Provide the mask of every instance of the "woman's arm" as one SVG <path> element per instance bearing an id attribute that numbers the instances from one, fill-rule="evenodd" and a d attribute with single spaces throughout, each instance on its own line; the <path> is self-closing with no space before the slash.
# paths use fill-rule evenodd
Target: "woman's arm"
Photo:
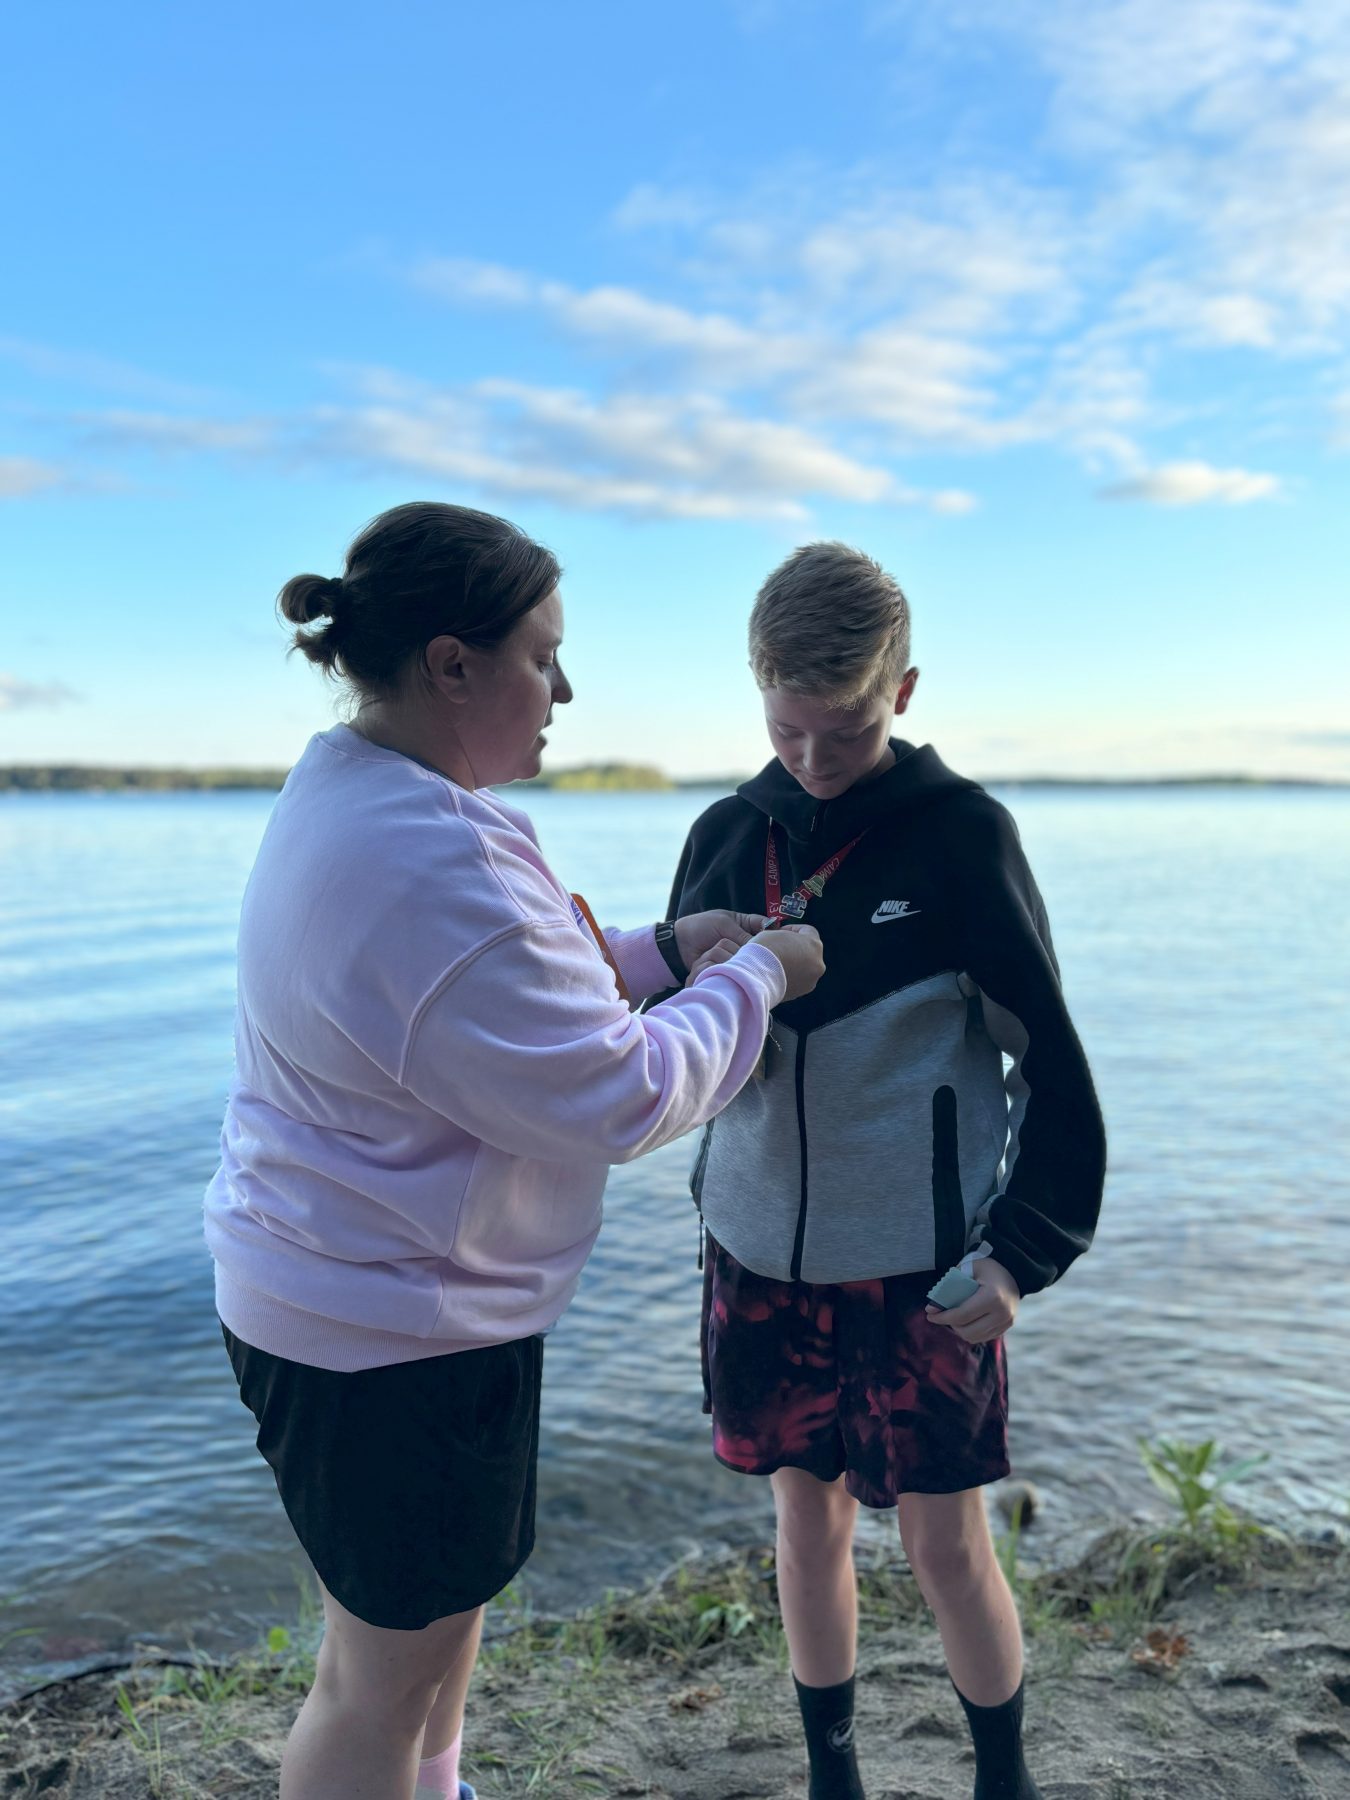
<path id="1" fill-rule="evenodd" d="M 421 1100 L 472 1134 L 509 1153 L 557 1162 L 624 1163 L 678 1137 L 719 1112 L 749 1078 L 760 1055 L 771 1009 L 786 992 L 783 968 L 773 953 L 752 943 L 647 1014 L 634 1014 L 618 999 L 609 970 L 570 920 L 525 923 L 505 929 L 425 996 L 410 1026 L 399 1079 Z"/>

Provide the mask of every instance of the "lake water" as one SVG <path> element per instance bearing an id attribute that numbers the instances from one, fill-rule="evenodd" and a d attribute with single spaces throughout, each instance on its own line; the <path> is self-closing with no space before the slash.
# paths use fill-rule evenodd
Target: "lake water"
<path id="1" fill-rule="evenodd" d="M 0 801 L 0 1633 L 6 1670 L 68 1667 L 140 1642 L 237 1646 L 294 1611 L 297 1554 L 217 1336 L 200 1216 L 229 1076 L 235 915 L 271 795 L 23 796 Z M 1350 1417 L 1341 1299 L 1350 1258 L 1350 907 L 1350 795 L 1332 792 L 1025 791 L 1009 797 L 1049 905 L 1067 986 L 1108 1113 L 1113 1166 L 1098 1244 L 1057 1289 L 1028 1303 L 1011 1341 L 1015 1467 L 1043 1487 L 1049 1504 L 1039 1543 L 1053 1550 L 1105 1519 L 1149 1502 L 1134 1443 L 1140 1435 L 1218 1436 L 1232 1453 L 1269 1452 L 1248 1493 L 1259 1513 L 1313 1524 L 1346 1514 Z M 611 1177 L 606 1227 L 573 1308 L 549 1344 L 539 1544 L 527 1581 L 541 1605 L 568 1605 L 646 1578 L 693 1548 L 768 1535 L 768 1487 L 715 1466 L 698 1406 L 696 1233 L 683 1142 Z M 552 863 L 610 924 L 659 917 L 685 828 L 711 794 L 533 795 L 529 805 Z"/>

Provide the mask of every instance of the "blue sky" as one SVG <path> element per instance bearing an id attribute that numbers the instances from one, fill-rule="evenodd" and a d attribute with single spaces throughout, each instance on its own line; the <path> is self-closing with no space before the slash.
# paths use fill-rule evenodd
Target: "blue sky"
<path id="1" fill-rule="evenodd" d="M 7 189 L 0 211 L 0 760 L 284 764 L 333 716 L 334 693 L 283 646 L 272 597 L 295 571 L 337 572 L 346 539 L 381 507 L 413 497 L 453 498 L 503 511 L 557 549 L 566 567 L 567 660 L 579 697 L 552 739 L 555 763 L 634 757 L 686 774 L 755 767 L 767 753 L 744 654 L 744 617 L 762 575 L 799 541 L 839 536 L 885 560 L 911 595 L 921 679 L 910 728 L 974 774 L 1241 769 L 1350 776 L 1346 565 L 1350 562 L 1350 10 L 1318 0 L 911 1 L 689 0 L 677 10 L 608 5 L 245 4 L 231 9 L 53 3 L 8 19 L 0 88 Z"/>

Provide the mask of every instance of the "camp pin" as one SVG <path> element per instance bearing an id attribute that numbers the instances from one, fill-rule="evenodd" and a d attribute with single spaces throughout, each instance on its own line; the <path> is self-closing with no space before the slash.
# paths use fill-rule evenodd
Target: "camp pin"
<path id="1" fill-rule="evenodd" d="M 781 916 L 797 920 L 802 919 L 805 915 L 808 903 L 807 899 L 798 893 L 793 893 L 784 897 L 780 903 L 779 910 Z M 803 886 L 810 885 L 804 882 Z"/>

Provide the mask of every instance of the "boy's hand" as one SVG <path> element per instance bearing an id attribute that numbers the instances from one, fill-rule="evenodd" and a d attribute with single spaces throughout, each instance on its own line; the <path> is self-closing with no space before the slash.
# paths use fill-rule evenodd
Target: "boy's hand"
<path id="1" fill-rule="evenodd" d="M 729 943 L 734 951 L 764 929 L 770 921 L 765 916 L 724 910 L 713 910 L 683 917 L 675 922 L 675 940 L 681 958 L 692 973 L 695 965 L 704 954 L 723 942 Z"/>
<path id="2" fill-rule="evenodd" d="M 975 1345 L 991 1341 L 1005 1334 L 1014 1325 L 1021 1296 L 1016 1281 L 1007 1269 L 991 1257 L 983 1257 L 973 1264 L 973 1273 L 980 1290 L 959 1306 L 945 1310 L 931 1304 L 926 1308 L 929 1322 L 950 1327 L 966 1342 Z"/>

